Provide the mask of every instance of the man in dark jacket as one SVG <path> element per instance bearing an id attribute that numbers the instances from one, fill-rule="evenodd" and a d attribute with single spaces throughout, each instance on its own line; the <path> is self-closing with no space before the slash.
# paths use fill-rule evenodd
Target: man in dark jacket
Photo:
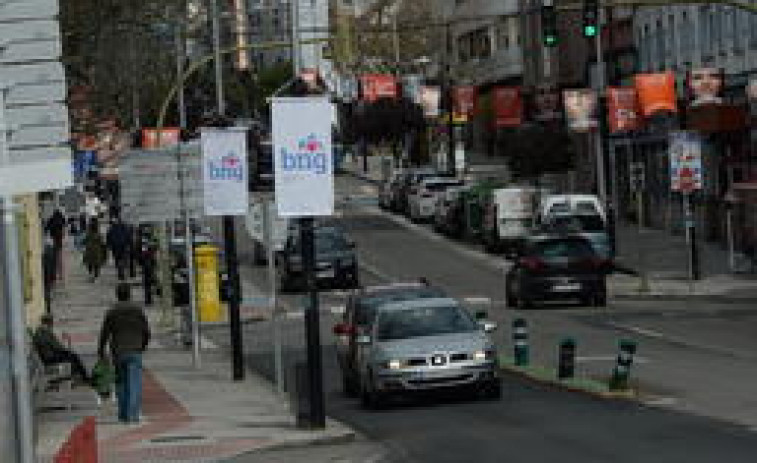
<path id="1" fill-rule="evenodd" d="M 74 352 L 64 346 L 57 337 L 53 330 L 53 317 L 48 314 L 42 316 L 41 323 L 34 333 L 32 338 L 35 349 L 44 365 L 55 365 L 63 363 L 68 363 L 71 365 L 72 373 L 86 383 L 90 384 L 90 378 L 79 356 Z"/>
<path id="2" fill-rule="evenodd" d="M 98 354 L 102 359 L 105 355 L 105 347 L 109 344 L 116 373 L 116 392 L 118 399 L 118 416 L 120 422 L 140 422 L 141 397 L 142 355 L 150 340 L 150 332 L 148 322 L 141 308 L 131 301 L 130 287 L 125 283 L 118 283 L 116 290 L 117 301 L 112 308 L 107 311 L 101 330 L 98 347 Z"/>
<path id="3" fill-rule="evenodd" d="M 55 279 L 61 276 L 62 268 L 62 252 L 64 233 L 65 235 L 66 220 L 60 209 L 56 209 L 48 220 L 45 227 L 48 233 L 53 240 L 55 250 L 56 264 L 56 270 Z"/>
<path id="4" fill-rule="evenodd" d="M 116 218 L 111 224 L 106 236 L 106 243 L 113 256 L 119 280 L 125 280 L 126 267 L 131 245 L 131 236 L 128 228 L 120 219 Z"/>

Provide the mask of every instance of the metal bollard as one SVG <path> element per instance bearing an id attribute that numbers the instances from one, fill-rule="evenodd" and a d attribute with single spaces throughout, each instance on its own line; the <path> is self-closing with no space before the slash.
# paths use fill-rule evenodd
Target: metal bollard
<path id="1" fill-rule="evenodd" d="M 518 318 L 512 321 L 514 348 L 514 358 L 516 366 L 527 366 L 529 363 L 529 351 L 528 340 L 527 323 L 525 319 L 521 318 Z"/>
<path id="2" fill-rule="evenodd" d="M 563 379 L 574 378 L 575 373 L 576 341 L 571 338 L 566 338 L 561 341 L 559 347 L 558 370 L 558 379 Z"/>
<path id="3" fill-rule="evenodd" d="M 621 390 L 627 390 L 629 386 L 630 369 L 633 361 L 633 355 L 636 353 L 637 345 L 634 341 L 626 340 L 621 340 L 619 344 L 620 351 L 617 358 L 609 384 L 609 389 L 614 391 Z"/>

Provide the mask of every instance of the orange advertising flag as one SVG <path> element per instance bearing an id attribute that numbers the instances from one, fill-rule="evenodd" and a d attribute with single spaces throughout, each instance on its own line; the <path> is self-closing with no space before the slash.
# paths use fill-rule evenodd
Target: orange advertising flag
<path id="1" fill-rule="evenodd" d="M 398 87 L 396 79 L 393 75 L 387 74 L 366 74 L 361 77 L 362 91 L 363 99 L 368 102 L 371 103 L 381 98 L 396 98 L 398 94 Z"/>
<path id="2" fill-rule="evenodd" d="M 159 134 L 158 129 L 152 128 L 147 128 L 142 130 L 142 148 L 151 149 L 162 147 L 177 145 L 180 141 L 180 128 L 162 128 Z"/>
<path id="3" fill-rule="evenodd" d="M 674 73 L 670 71 L 660 73 L 638 74 L 634 76 L 634 82 L 638 97 L 641 112 L 644 117 L 649 117 L 658 113 L 673 113 L 677 112 L 676 103 L 675 80 Z"/>
<path id="4" fill-rule="evenodd" d="M 610 132 L 615 133 L 632 131 L 637 130 L 641 127 L 641 120 L 638 107 L 638 99 L 635 87 L 608 87 L 607 91 L 608 117 Z"/>
<path id="5" fill-rule="evenodd" d="M 494 123 L 495 127 L 516 127 L 521 125 L 523 121 L 523 103 L 520 87 L 498 87 L 493 89 L 492 94 L 492 98 L 494 110 Z"/>
<path id="6" fill-rule="evenodd" d="M 475 114 L 476 108 L 476 100 L 477 96 L 476 91 L 476 87 L 468 85 L 463 86 L 458 86 L 453 88 L 453 111 L 455 119 L 466 119 L 471 117 Z"/>

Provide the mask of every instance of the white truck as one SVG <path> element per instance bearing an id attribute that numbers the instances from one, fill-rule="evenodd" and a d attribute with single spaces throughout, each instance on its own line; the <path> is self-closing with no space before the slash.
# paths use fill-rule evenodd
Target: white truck
<path id="1" fill-rule="evenodd" d="M 484 205 L 483 238 L 485 249 L 489 252 L 508 251 L 518 247 L 524 238 L 528 236 L 534 226 L 537 213 L 540 191 L 533 187 L 524 186 L 522 187 L 510 187 L 493 190 L 486 199 Z"/>
<path id="2" fill-rule="evenodd" d="M 283 250 L 287 239 L 288 229 L 288 219 L 279 217 L 277 211 L 275 202 L 273 200 L 259 199 L 255 198 L 250 201 L 248 212 L 245 218 L 245 227 L 249 237 L 253 243 L 253 260 L 256 265 L 264 265 L 267 261 L 267 249 L 265 220 L 266 216 L 264 207 L 268 207 L 268 216 L 271 221 L 271 239 L 274 253 Z"/>

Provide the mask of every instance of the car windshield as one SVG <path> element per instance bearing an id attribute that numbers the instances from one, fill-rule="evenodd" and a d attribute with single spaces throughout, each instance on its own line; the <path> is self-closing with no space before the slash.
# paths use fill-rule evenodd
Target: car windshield
<path id="1" fill-rule="evenodd" d="M 419 337 L 458 333 L 470 332 L 478 330 L 478 326 L 468 314 L 461 308 L 457 306 L 439 306 L 435 307 L 422 307 L 403 310 L 388 311 L 380 315 L 378 321 L 379 325 L 377 335 L 379 341 L 391 341 Z"/>
<path id="2" fill-rule="evenodd" d="M 534 248 L 534 254 L 546 260 L 558 258 L 571 258 L 576 259 L 593 257 L 596 255 L 591 245 L 586 241 L 578 239 L 568 239 L 564 240 L 551 240 L 537 243 Z"/>
<path id="3" fill-rule="evenodd" d="M 361 298 L 356 306 L 356 312 L 355 317 L 357 325 L 365 325 L 370 324 L 375 315 L 377 308 L 387 303 L 414 300 L 426 298 L 444 297 L 444 293 L 440 290 L 435 288 L 424 287 L 415 289 L 404 289 L 400 291 L 395 291 L 387 292 Z"/>

